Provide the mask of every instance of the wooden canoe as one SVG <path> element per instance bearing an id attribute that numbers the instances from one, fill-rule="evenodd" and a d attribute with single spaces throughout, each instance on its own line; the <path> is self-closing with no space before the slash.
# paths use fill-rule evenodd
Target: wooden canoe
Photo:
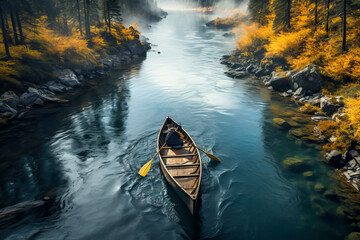
<path id="1" fill-rule="evenodd" d="M 179 131 L 184 137 L 183 139 L 184 143 L 181 148 L 174 148 L 164 145 L 166 136 L 169 130 L 173 128 L 177 129 L 179 125 L 169 117 L 167 117 L 162 126 L 160 132 L 159 130 L 157 145 L 157 152 L 162 146 L 162 148 L 159 154 L 161 169 L 166 179 L 177 194 L 189 209 L 192 215 L 195 212 L 197 204 L 202 172 L 201 160 L 199 152 L 193 140 L 185 130 L 181 129 Z"/>

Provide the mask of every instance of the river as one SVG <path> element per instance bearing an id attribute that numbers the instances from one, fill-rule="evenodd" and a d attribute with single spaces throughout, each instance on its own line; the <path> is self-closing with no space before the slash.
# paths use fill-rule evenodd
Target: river
<path id="1" fill-rule="evenodd" d="M 214 17 L 200 12 L 185 9 L 168 11 L 169 17 L 142 31 L 154 46 L 148 54 L 147 59 L 124 70 L 114 70 L 108 78 L 94 82 L 61 108 L 49 106 L 42 110 L 50 113 L 28 119 L 10 133 L 1 136 L 0 200 L 1 208 L 24 201 L 40 199 L 46 195 L 55 197 L 56 201 L 45 214 L 30 214 L 17 223 L 0 231 L 0 239 L 262 239 L 343 239 L 350 231 L 348 224 L 336 214 L 337 203 L 325 198 L 321 193 L 314 191 L 314 184 L 320 182 L 327 188 L 337 185 L 331 176 L 333 170 L 321 162 L 321 154 L 316 148 L 298 144 L 282 130 L 275 127 L 272 122 L 277 108 L 292 109 L 293 105 L 264 87 L 257 80 L 250 78 L 238 80 L 227 77 L 224 73 L 226 69 L 220 62 L 221 55 L 227 54 L 235 47 L 233 39 L 222 36 L 223 32 L 205 28 L 205 23 Z M 156 159 L 145 179 L 136 173 L 155 153 L 157 132 L 168 114 L 180 123 L 200 146 L 218 156 L 222 161 L 219 165 L 203 155 L 203 176 L 201 186 L 201 204 L 197 215 L 191 216 L 186 208 L 166 183 Z M 309 180 L 282 167 L 282 162 L 285 158 L 295 156 L 310 159 L 316 177 Z"/>

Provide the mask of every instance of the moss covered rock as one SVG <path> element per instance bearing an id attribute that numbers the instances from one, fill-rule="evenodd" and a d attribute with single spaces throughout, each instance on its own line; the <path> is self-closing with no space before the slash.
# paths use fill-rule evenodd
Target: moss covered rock
<path id="1" fill-rule="evenodd" d="M 345 239 L 346 240 L 360 240 L 360 232 L 353 232 L 349 234 Z"/>
<path id="2" fill-rule="evenodd" d="M 294 129 L 289 131 L 289 132 L 291 135 L 296 137 L 299 138 L 307 136 L 309 136 L 309 133 L 306 132 L 304 128 L 297 128 L 299 129 Z"/>
<path id="3" fill-rule="evenodd" d="M 320 183 L 316 183 L 318 184 L 315 184 L 314 189 L 316 192 L 324 192 L 326 189 L 324 185 Z"/>
<path id="4" fill-rule="evenodd" d="M 274 118 L 273 120 L 274 124 L 280 127 L 285 129 L 289 129 L 290 127 L 289 123 L 284 120 L 285 119 L 279 118 Z"/>
<path id="5" fill-rule="evenodd" d="M 306 178 L 313 178 L 314 175 L 312 171 L 307 171 L 303 173 L 303 176 Z"/>
<path id="6" fill-rule="evenodd" d="M 307 167 L 306 163 L 303 160 L 291 157 L 288 157 L 290 158 L 286 158 L 283 162 L 283 165 L 284 167 L 294 171 L 304 171 Z"/>

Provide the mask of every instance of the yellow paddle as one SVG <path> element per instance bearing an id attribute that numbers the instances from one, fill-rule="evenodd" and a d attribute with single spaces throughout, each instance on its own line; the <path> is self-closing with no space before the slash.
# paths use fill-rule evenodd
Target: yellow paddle
<path id="1" fill-rule="evenodd" d="M 212 154 L 209 153 L 196 146 L 195 145 L 196 148 L 204 153 L 210 158 L 219 162 L 221 162 L 219 158 L 218 158 Z"/>
<path id="2" fill-rule="evenodd" d="M 206 154 L 208 157 L 219 162 L 221 162 L 219 158 L 218 158 L 212 154 L 211 154 L 196 146 L 193 147 L 195 147 L 199 150 Z M 177 131 L 176 132 L 180 135 L 181 139 L 185 140 L 184 139 L 184 136 L 181 132 Z"/>
<path id="3" fill-rule="evenodd" d="M 162 149 L 165 146 L 166 142 L 153 157 L 151 160 L 144 165 L 143 166 L 139 171 L 138 173 L 143 177 L 145 177 L 149 171 L 151 167 L 152 162 L 156 156 Z"/>

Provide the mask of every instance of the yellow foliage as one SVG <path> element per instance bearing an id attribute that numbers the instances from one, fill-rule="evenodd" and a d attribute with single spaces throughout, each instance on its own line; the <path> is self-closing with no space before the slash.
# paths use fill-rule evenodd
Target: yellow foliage
<path id="1" fill-rule="evenodd" d="M 269 40 L 273 33 L 271 26 L 261 26 L 261 28 L 258 24 L 254 23 L 250 24 L 252 25 L 248 25 L 242 24 L 241 27 L 242 35 L 239 36 L 239 39 L 237 43 L 237 49 L 245 56 L 249 56 L 253 57 L 258 53 L 265 51 L 265 45 L 269 43 Z"/>
<path id="2" fill-rule="evenodd" d="M 348 116 L 349 121 L 355 132 L 354 133 L 355 138 L 360 141 L 360 97 L 356 98 L 347 100 L 346 105 L 346 112 Z"/>
<path id="3" fill-rule="evenodd" d="M 311 33 L 311 29 L 305 28 L 301 30 L 296 32 L 283 32 L 271 38 L 271 40 L 269 44 L 265 46 L 267 51 L 266 56 L 271 58 L 276 57 L 293 57 L 297 55 L 301 50 L 301 48 L 302 44 L 309 35 Z"/>
<path id="4" fill-rule="evenodd" d="M 34 20 L 31 32 L 29 27 L 23 27 L 27 40 L 24 44 L 20 45 L 10 46 L 10 53 L 12 57 L 13 61 L 0 61 L 0 80 L 4 80 L 13 82 L 19 84 L 20 82 L 16 80 L 22 70 L 29 68 L 26 64 L 26 60 L 35 60 L 48 61 L 55 60 L 61 63 L 71 65 L 86 65 L 90 63 L 94 65 L 98 64 L 98 57 L 101 55 L 106 55 L 106 50 L 110 47 L 117 47 L 139 36 L 137 23 L 133 23 L 132 28 L 126 28 L 123 24 L 114 22 L 112 24 L 112 38 L 116 40 L 107 42 L 104 37 L 105 27 L 99 28 L 91 25 L 92 37 L 90 41 L 76 31 L 71 31 L 70 35 L 62 35 L 49 28 L 46 15 Z M 3 46 L 0 50 L 0 56 L 6 56 Z"/>
<path id="5" fill-rule="evenodd" d="M 243 21 L 248 15 L 241 12 L 235 12 L 230 15 L 230 16 L 223 18 L 219 18 L 219 17 L 214 20 L 214 24 L 215 26 L 222 25 L 229 25 L 235 27 L 241 24 Z"/>
<path id="6" fill-rule="evenodd" d="M 18 64 L 14 61 L 0 61 L 0 74 L 1 72 L 0 80 L 2 80 L 14 83 L 20 85 L 20 82 L 15 79 L 16 76 L 18 76 L 18 72 L 15 69 L 15 65 Z"/>

